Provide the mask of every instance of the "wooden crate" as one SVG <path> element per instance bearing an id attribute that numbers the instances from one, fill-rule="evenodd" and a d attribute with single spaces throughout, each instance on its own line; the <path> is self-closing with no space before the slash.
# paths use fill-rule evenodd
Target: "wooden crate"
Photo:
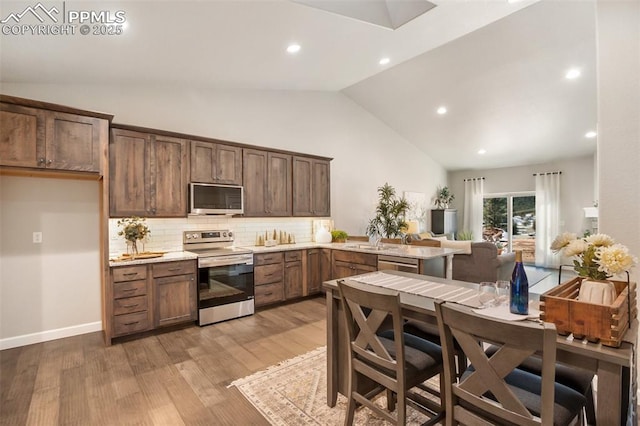
<path id="1" fill-rule="evenodd" d="M 611 280 L 615 285 L 617 297 L 612 305 L 602 305 L 594 303 L 589 303 L 577 300 L 582 279 L 581 277 L 577 277 L 546 292 L 540 296 L 541 320 L 555 324 L 559 334 L 564 335 L 573 333 L 574 337 L 580 339 L 585 337 L 592 342 L 600 341 L 603 345 L 615 347 L 619 347 L 632 319 L 637 318 L 636 291 L 636 283 Z"/>

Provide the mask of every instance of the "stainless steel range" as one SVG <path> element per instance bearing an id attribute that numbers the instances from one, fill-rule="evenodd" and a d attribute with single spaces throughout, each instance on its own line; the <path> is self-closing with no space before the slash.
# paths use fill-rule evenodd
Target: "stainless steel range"
<path id="1" fill-rule="evenodd" d="M 200 326 L 254 314 L 254 306 L 253 254 L 250 250 L 233 247 L 233 233 L 229 230 L 214 230 L 210 231 L 184 231 L 183 236 L 183 249 L 198 254 L 198 294 L 199 324 Z"/>

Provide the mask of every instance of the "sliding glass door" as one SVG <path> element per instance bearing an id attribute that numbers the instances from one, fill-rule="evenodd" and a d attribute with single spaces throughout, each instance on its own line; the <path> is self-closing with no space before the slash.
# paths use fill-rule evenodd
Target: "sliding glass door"
<path id="1" fill-rule="evenodd" d="M 535 208 L 535 193 L 526 193 L 485 195 L 483 210 L 483 240 L 492 242 L 506 252 L 517 250 L 523 250 L 523 262 L 530 263 L 535 263 L 535 231 L 536 227 Z"/>

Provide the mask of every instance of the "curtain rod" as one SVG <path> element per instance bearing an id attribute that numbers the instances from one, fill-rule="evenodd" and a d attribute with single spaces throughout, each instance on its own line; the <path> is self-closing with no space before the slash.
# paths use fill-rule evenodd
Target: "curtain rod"
<path id="1" fill-rule="evenodd" d="M 478 180 L 483 180 L 486 178 L 482 177 L 478 177 L 476 178 L 470 178 L 462 180 L 464 181 L 467 182 L 465 181 Z"/>
<path id="2" fill-rule="evenodd" d="M 562 174 L 562 172 L 561 171 L 557 171 L 555 172 L 538 173 L 534 173 L 533 176 L 551 175 L 558 174 Z"/>

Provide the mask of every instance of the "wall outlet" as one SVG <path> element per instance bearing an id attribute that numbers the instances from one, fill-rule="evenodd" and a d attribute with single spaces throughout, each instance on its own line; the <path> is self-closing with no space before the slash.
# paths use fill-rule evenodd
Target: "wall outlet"
<path id="1" fill-rule="evenodd" d="M 42 243 L 42 239 L 43 237 L 42 232 L 33 232 L 33 243 L 37 243 L 38 244 Z"/>

